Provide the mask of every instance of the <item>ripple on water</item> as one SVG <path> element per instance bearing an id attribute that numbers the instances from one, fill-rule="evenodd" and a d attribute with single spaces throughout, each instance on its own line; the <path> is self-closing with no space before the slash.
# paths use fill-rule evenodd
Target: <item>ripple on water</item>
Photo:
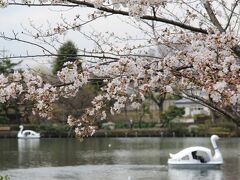
<path id="1" fill-rule="evenodd" d="M 1 174 L 10 176 L 13 180 L 40 180 L 44 179 L 51 180 L 57 180 L 61 179 L 68 180 L 125 180 L 123 179 L 129 180 L 129 179 L 133 180 L 138 179 L 159 180 L 159 177 L 166 177 L 167 173 L 167 166 L 151 165 L 84 165 L 82 166 L 55 167 L 31 168 L 27 169 L 14 169 L 0 172 Z"/>

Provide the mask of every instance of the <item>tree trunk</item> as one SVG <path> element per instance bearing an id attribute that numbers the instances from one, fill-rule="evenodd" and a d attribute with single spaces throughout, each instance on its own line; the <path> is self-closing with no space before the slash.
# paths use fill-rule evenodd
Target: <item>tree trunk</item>
<path id="1" fill-rule="evenodd" d="M 218 122 L 219 118 L 218 113 L 216 111 L 210 110 L 211 116 L 211 121 L 214 125 L 215 124 Z"/>

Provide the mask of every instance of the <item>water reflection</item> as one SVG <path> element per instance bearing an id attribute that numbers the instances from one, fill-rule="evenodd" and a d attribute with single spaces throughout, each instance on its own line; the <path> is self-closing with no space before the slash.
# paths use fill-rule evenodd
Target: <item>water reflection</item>
<path id="1" fill-rule="evenodd" d="M 18 161 L 19 167 L 25 167 L 25 164 L 29 164 L 27 165 L 31 166 L 35 164 L 36 164 L 36 160 L 40 158 L 38 157 L 37 153 L 40 145 L 40 139 L 18 139 Z"/>
<path id="2" fill-rule="evenodd" d="M 201 179 L 208 180 L 222 180 L 223 178 L 223 174 L 221 169 L 207 170 L 209 169 L 179 169 L 169 168 L 168 172 L 168 176 L 170 180 L 188 179 L 193 180 L 203 180 Z"/>
<path id="3" fill-rule="evenodd" d="M 41 139 L 18 139 L 18 150 L 21 154 L 21 152 L 29 151 L 33 151 L 39 148 L 40 140 Z"/>
<path id="4" fill-rule="evenodd" d="M 30 180 L 40 180 L 44 179 L 53 180 L 64 179 L 75 180 L 90 180 L 94 179 L 101 180 L 125 180 L 129 179 L 134 180 L 178 180 L 182 179 L 187 180 L 211 180 L 234 179 L 239 179 L 240 175 L 240 138 L 223 139 L 219 142 L 219 146 L 223 155 L 224 161 L 224 165 L 218 170 L 200 170 L 168 169 L 167 164 L 167 160 L 169 157 L 169 152 L 177 152 L 185 147 L 199 145 L 207 147 L 211 145 L 208 138 L 89 138 L 82 142 L 74 139 L 0 139 L 0 175 L 11 175 L 11 179 L 18 180 L 28 180 L 30 176 L 36 178 Z"/>

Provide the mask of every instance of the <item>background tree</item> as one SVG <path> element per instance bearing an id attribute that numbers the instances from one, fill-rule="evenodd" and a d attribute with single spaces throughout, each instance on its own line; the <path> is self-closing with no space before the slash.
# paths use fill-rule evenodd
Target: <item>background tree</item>
<path id="1" fill-rule="evenodd" d="M 77 48 L 72 41 L 68 41 L 64 43 L 63 43 L 61 47 L 59 49 L 57 53 L 58 53 L 58 57 L 55 60 L 52 67 L 53 67 L 52 70 L 53 74 L 54 74 L 58 73 L 56 72 L 62 69 L 65 62 L 69 62 L 67 61 L 73 62 L 77 60 L 77 56 L 78 50 Z M 80 64 L 79 67 L 81 66 Z"/>
<path id="2" fill-rule="evenodd" d="M 161 114 L 162 123 L 162 127 L 169 127 L 170 124 L 172 120 L 176 118 L 177 117 L 182 117 L 185 113 L 184 107 L 182 107 L 170 106 L 169 109 Z"/>
<path id="3" fill-rule="evenodd" d="M 21 61 L 14 63 L 8 58 L 7 57 L 5 58 L 0 60 L 0 73 L 6 74 L 13 73 L 14 71 L 15 68 L 16 70 L 16 66 L 17 66 L 23 62 Z"/>

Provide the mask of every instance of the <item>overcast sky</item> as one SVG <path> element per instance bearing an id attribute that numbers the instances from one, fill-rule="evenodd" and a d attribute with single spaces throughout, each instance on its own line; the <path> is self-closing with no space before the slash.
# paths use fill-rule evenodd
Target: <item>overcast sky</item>
<path id="1" fill-rule="evenodd" d="M 12 36 L 12 31 L 19 33 L 19 37 L 29 40 L 26 36 L 22 36 L 21 33 L 23 30 L 23 26 L 26 28 L 31 30 L 29 25 L 31 20 L 37 27 L 41 25 L 47 29 L 47 25 L 49 21 L 53 25 L 61 21 L 61 15 L 68 18 L 70 21 L 74 18 L 76 14 L 80 14 L 82 17 L 86 17 L 91 10 L 92 9 L 86 8 L 67 8 L 45 7 L 22 7 L 13 6 L 5 8 L 0 8 L 0 19 L 1 27 L 0 31 L 5 33 L 7 35 Z M 134 28 L 119 20 L 119 17 L 115 16 L 108 18 L 103 18 L 92 23 L 85 27 L 84 26 L 84 31 L 91 31 L 94 29 L 103 32 L 108 31 L 112 31 L 119 35 L 123 36 L 127 33 L 137 36 L 139 32 Z M 11 41 L 7 41 L 0 38 L 0 51 L 6 50 L 5 55 L 25 55 L 26 53 L 31 54 L 38 54 L 42 52 L 42 50 L 36 47 L 31 46 L 23 43 Z M 62 36 L 62 41 L 69 40 L 73 40 L 76 45 L 81 49 L 86 48 L 86 49 L 93 48 L 93 44 L 88 40 L 79 34 L 81 33 L 70 31 L 66 36 Z M 29 59 L 23 63 L 30 65 L 28 66 L 36 65 L 36 62 L 31 59 Z M 42 60 L 37 62 L 42 63 Z"/>

